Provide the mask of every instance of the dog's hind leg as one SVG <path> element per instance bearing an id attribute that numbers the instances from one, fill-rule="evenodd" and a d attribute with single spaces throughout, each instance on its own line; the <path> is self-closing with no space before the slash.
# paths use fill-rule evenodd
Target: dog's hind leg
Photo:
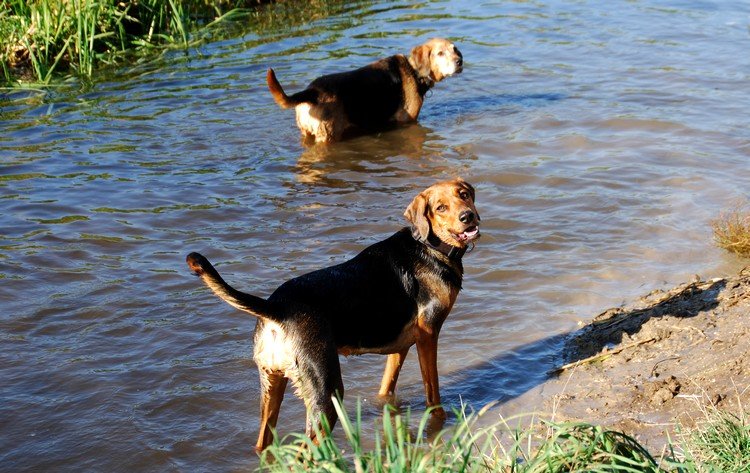
<path id="1" fill-rule="evenodd" d="M 256 444 L 256 451 L 260 452 L 266 448 L 273 440 L 273 429 L 275 428 L 288 379 L 282 373 L 267 371 L 259 367 L 261 379 L 261 385 L 263 389 L 260 403 L 261 407 L 260 412 L 260 430 L 258 440 Z"/>
<path id="2" fill-rule="evenodd" d="M 394 395 L 397 381 L 401 369 L 410 348 L 407 348 L 399 352 L 388 355 L 385 368 L 380 387 L 379 394 L 380 397 L 390 397 Z"/>
<path id="3" fill-rule="evenodd" d="M 315 444 L 319 444 L 318 433 L 326 435 L 320 421 L 324 416 L 331 431 L 337 422 L 337 414 L 334 406 L 333 397 L 343 400 L 344 394 L 344 389 L 338 357 L 335 347 L 331 346 L 327 353 L 325 364 L 311 364 L 307 366 L 300 366 L 302 384 L 300 392 L 305 401 L 307 409 L 306 433 Z"/>

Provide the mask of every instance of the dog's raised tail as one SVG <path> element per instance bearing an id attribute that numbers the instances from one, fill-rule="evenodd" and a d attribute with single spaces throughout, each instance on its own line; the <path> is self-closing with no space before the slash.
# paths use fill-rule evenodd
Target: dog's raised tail
<path id="1" fill-rule="evenodd" d="M 208 260 L 201 254 L 194 252 L 188 255 L 186 259 L 188 265 L 193 272 L 203 280 L 203 281 L 217 296 L 236 308 L 257 317 L 270 319 L 274 320 L 277 319 L 268 301 L 256 296 L 239 291 L 235 289 L 225 282 L 218 272 Z"/>
<path id="2" fill-rule="evenodd" d="M 276 103 L 283 108 L 292 108 L 303 103 L 317 103 L 317 91 L 310 89 L 306 89 L 290 96 L 285 93 L 281 85 L 277 79 L 275 73 L 272 68 L 269 68 L 267 72 L 267 83 L 270 91 Z"/>

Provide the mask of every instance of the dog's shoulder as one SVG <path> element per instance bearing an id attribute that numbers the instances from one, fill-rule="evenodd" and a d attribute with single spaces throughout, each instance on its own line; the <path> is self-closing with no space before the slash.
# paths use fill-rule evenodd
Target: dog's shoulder
<path id="1" fill-rule="evenodd" d="M 386 70 L 394 72 L 403 70 L 407 68 L 412 69 L 405 55 L 400 54 L 395 55 L 380 59 L 369 64 L 360 69 L 365 69 L 369 68 L 374 69 Z"/>
<path id="2" fill-rule="evenodd" d="M 300 294 L 305 294 L 305 298 L 316 299 L 320 297 L 327 297 L 329 291 L 339 291 L 354 288 L 364 284 L 373 284 L 369 281 L 381 282 L 392 278 L 394 272 L 399 273 L 404 271 L 411 261 L 409 242 L 398 232 L 388 238 L 375 243 L 362 250 L 356 256 L 341 263 L 312 271 L 288 280 L 276 289 L 270 299 L 287 299 L 289 294 L 294 294 L 297 300 Z"/>
<path id="3" fill-rule="evenodd" d="M 418 77 L 417 73 L 414 69 L 406 56 L 402 54 L 399 54 L 380 59 L 360 69 L 368 69 L 386 72 L 390 75 L 392 81 L 400 85 L 405 88 L 416 87 L 418 81 Z"/>
<path id="4" fill-rule="evenodd" d="M 460 260 L 453 260 L 415 240 L 410 227 L 404 227 L 388 238 L 367 248 L 362 254 L 388 265 L 394 270 L 400 273 L 408 273 L 418 280 L 425 277 L 437 278 L 449 285 L 454 286 L 460 289 L 463 275 L 463 267 Z"/>

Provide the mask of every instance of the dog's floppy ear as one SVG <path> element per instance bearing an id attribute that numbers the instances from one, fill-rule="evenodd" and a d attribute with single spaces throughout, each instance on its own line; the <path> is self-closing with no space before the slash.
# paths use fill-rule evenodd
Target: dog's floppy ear
<path id="1" fill-rule="evenodd" d="M 410 63 L 415 69 L 419 77 L 431 78 L 431 71 L 430 54 L 431 48 L 428 46 L 423 44 L 415 47 L 412 49 L 410 57 Z"/>
<path id="2" fill-rule="evenodd" d="M 415 197 L 404 213 L 405 218 L 412 224 L 415 232 L 415 237 L 419 236 L 420 240 L 425 240 L 429 237 L 430 227 L 429 221 L 427 218 L 427 199 L 423 192 Z"/>

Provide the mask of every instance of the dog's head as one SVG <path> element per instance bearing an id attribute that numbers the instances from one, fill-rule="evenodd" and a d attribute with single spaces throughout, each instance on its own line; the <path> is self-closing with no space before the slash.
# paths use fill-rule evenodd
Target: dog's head
<path id="1" fill-rule="evenodd" d="M 410 63 L 420 77 L 427 78 L 435 82 L 439 82 L 446 77 L 461 72 L 463 68 L 463 60 L 462 55 L 455 45 L 446 39 L 438 38 L 430 39 L 427 43 L 415 47 L 411 52 L 409 60 Z"/>
<path id="2" fill-rule="evenodd" d="M 454 247 L 463 248 L 469 243 L 479 238 L 479 226 L 480 218 L 474 204 L 475 194 L 474 187 L 460 178 L 452 180 L 440 182 L 431 186 L 415 197 L 404 213 L 405 218 L 412 223 L 421 240 L 426 240 L 431 233 L 444 242 Z"/>

